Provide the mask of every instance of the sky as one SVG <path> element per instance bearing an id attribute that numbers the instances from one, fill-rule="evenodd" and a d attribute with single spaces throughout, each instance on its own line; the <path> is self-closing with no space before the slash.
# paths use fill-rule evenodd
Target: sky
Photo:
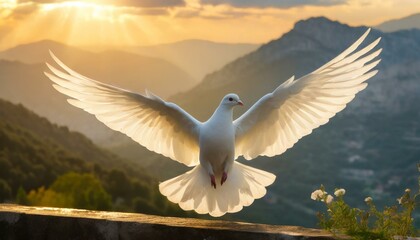
<path id="1" fill-rule="evenodd" d="M 374 26 L 387 20 L 400 18 L 420 12 L 419 0 L 101 0 L 0 0 L 0 50 L 6 49 L 21 44 L 47 39 L 53 40 L 76 46 L 128 46 L 151 45 L 172 42 L 189 39 L 201 39 L 219 42 L 242 43 L 264 43 L 277 38 L 291 29 L 296 21 L 316 16 L 324 16 L 354 26 L 363 25 Z"/>

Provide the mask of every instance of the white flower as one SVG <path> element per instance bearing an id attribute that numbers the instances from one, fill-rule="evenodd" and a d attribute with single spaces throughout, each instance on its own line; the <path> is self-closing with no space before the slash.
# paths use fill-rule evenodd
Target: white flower
<path id="1" fill-rule="evenodd" d="M 334 193 L 335 196 L 340 197 L 338 196 L 342 196 L 346 193 L 345 189 L 341 188 L 342 189 L 337 189 Z"/>
<path id="2" fill-rule="evenodd" d="M 330 195 L 328 195 L 326 199 L 326 203 L 329 204 L 333 201 L 334 197 Z"/>
<path id="3" fill-rule="evenodd" d="M 398 198 L 396 199 L 399 204 L 402 204 L 402 198 Z"/>
<path id="4" fill-rule="evenodd" d="M 327 194 L 325 193 L 327 192 L 324 193 L 322 190 L 318 189 L 311 193 L 311 199 L 314 200 L 319 200 L 323 198 L 324 194 Z"/>
<path id="5" fill-rule="evenodd" d="M 364 201 L 367 203 L 372 202 L 373 199 L 370 197 L 366 197 Z"/>
<path id="6" fill-rule="evenodd" d="M 406 193 L 410 193 L 411 191 L 408 187 L 405 191 Z"/>

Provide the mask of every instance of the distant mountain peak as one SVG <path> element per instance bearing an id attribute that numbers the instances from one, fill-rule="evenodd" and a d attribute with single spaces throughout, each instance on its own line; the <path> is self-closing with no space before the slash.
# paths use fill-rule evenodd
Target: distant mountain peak
<path id="1" fill-rule="evenodd" d="M 33 42 L 21 44 L 9 49 L 4 51 L 4 52 L 8 52 L 17 50 L 22 49 L 31 48 L 31 49 L 35 47 L 40 48 L 51 48 L 49 49 L 58 48 L 66 48 L 68 47 L 73 48 L 73 47 L 60 42 L 48 39 L 44 39 L 42 40 L 41 40 Z"/>
<path id="2" fill-rule="evenodd" d="M 302 27 L 306 27 L 310 25 L 314 25 L 315 24 L 319 26 L 324 25 L 335 25 L 333 24 L 343 25 L 337 21 L 332 20 L 322 16 L 317 16 L 319 17 L 311 17 L 307 19 L 300 20 L 296 22 L 294 28 L 297 29 L 301 28 Z"/>
<path id="3" fill-rule="evenodd" d="M 338 21 L 331 20 L 325 17 L 313 17 L 307 19 L 298 21 L 290 32 L 286 34 L 276 41 L 280 42 L 283 41 L 287 41 L 287 43 L 282 45 L 282 49 L 286 49 L 290 51 L 294 50 L 295 48 L 303 50 L 319 50 L 322 48 L 326 50 L 340 49 L 344 50 L 348 46 L 365 32 L 367 28 L 366 26 L 353 27 Z M 370 38 L 378 33 L 374 34 L 371 34 Z M 334 56 L 332 55 L 328 57 Z"/>
<path id="4" fill-rule="evenodd" d="M 22 44 L 22 46 L 36 44 L 43 44 L 47 45 L 51 44 L 56 45 L 67 45 L 65 44 L 54 40 L 48 39 L 43 39 L 41 40 L 25 44 Z"/>
<path id="5" fill-rule="evenodd" d="M 297 21 L 292 31 L 302 32 L 312 34 L 316 36 L 320 34 L 325 34 L 325 32 L 331 32 L 336 33 L 336 31 L 341 32 L 348 31 L 351 27 L 348 25 L 337 21 L 331 20 L 325 17 L 313 17 L 308 19 Z"/>
<path id="6" fill-rule="evenodd" d="M 23 44 L 18 45 L 14 47 L 0 52 L 0 59 L 15 61 L 19 61 L 28 64 L 34 64 L 38 63 L 45 62 L 49 57 L 48 49 L 56 53 L 70 52 L 74 52 L 78 54 L 85 54 L 88 52 L 75 47 L 71 46 L 52 40 L 45 39 L 39 41 Z"/>
<path id="7" fill-rule="evenodd" d="M 402 18 L 389 20 L 384 22 L 383 23 L 376 26 L 376 28 L 381 30 L 382 31 L 386 32 L 390 32 L 409 29 L 420 29 L 420 13 L 416 13 Z"/>

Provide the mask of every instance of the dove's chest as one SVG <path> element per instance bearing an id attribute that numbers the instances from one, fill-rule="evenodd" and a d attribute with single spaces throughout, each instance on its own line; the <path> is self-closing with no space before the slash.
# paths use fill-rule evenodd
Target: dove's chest
<path id="1" fill-rule="evenodd" d="M 199 140 L 200 150 L 202 156 L 206 156 L 215 160 L 219 158 L 224 161 L 228 156 L 234 155 L 234 136 L 235 138 L 234 130 L 234 126 L 230 123 L 220 123 L 210 123 L 203 127 Z"/>

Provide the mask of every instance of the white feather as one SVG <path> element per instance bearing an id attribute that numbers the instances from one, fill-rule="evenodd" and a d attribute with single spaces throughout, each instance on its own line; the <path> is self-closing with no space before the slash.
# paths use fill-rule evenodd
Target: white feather
<path id="1" fill-rule="evenodd" d="M 266 193 L 265 187 L 272 184 L 276 176 L 270 173 L 235 162 L 230 173 L 229 180 L 222 186 L 214 189 L 210 184 L 206 170 L 200 165 L 196 166 L 191 171 L 159 184 L 159 191 L 171 201 L 180 205 L 183 210 L 194 210 L 200 214 L 210 214 L 211 216 L 218 217 L 228 213 L 238 212 L 244 207 L 251 205 L 255 199 L 263 197 Z"/>

